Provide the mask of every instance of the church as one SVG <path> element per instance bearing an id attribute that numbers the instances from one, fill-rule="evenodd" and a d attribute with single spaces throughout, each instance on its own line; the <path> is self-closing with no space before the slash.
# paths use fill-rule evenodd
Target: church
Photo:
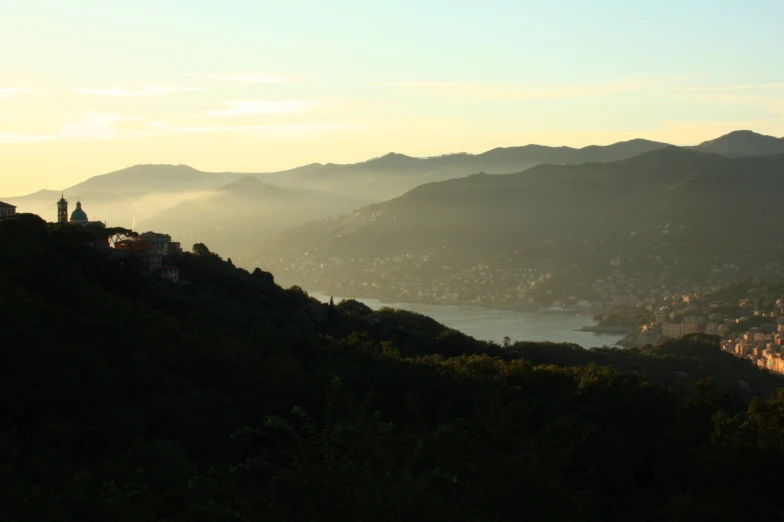
<path id="1" fill-rule="evenodd" d="M 68 223 L 86 226 L 95 226 L 105 228 L 106 224 L 100 221 L 90 221 L 86 213 L 82 208 L 82 204 L 79 200 L 77 201 L 76 208 L 71 214 L 69 220 L 68 211 L 68 202 L 61 193 L 61 198 L 57 203 L 57 223 Z"/>

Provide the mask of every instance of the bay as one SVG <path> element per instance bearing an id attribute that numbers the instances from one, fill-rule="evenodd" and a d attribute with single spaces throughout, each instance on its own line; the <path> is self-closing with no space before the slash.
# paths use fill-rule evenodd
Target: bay
<path id="1" fill-rule="evenodd" d="M 547 314 L 461 305 L 447 305 L 395 302 L 384 302 L 371 298 L 356 298 L 373 309 L 378 309 L 384 306 L 408 310 L 426 315 L 445 325 L 478 339 L 501 343 L 505 336 L 511 337 L 512 341 L 559 342 L 574 343 L 585 348 L 608 345 L 613 345 L 622 338 L 623 334 L 614 334 L 574 331 L 582 327 L 594 325 L 590 317 L 570 314 Z M 311 296 L 325 303 L 329 301 L 330 296 L 312 292 Z M 344 298 L 333 296 L 336 303 Z"/>

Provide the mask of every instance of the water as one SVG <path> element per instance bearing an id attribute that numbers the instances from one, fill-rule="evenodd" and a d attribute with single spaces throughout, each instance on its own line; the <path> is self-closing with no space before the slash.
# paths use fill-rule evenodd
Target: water
<path id="1" fill-rule="evenodd" d="M 613 334 L 573 331 L 584 326 L 594 325 L 590 317 L 565 314 L 545 314 L 459 305 L 446 305 L 411 303 L 383 303 L 377 299 L 367 298 L 356 299 L 374 309 L 386 306 L 408 310 L 426 315 L 449 327 L 460 331 L 481 340 L 491 340 L 501 343 L 504 336 L 508 336 L 514 341 L 545 341 L 574 343 L 587 348 L 596 346 L 613 345 L 622 338 L 623 334 Z M 309 295 L 327 303 L 331 296 L 315 293 Z M 335 303 L 339 302 L 342 298 L 334 296 Z"/>

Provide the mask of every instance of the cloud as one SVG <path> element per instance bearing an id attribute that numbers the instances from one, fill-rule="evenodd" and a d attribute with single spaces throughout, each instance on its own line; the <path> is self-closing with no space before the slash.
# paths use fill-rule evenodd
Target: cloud
<path id="1" fill-rule="evenodd" d="M 597 96 L 646 90 L 655 87 L 657 83 L 646 81 L 626 81 L 611 84 L 592 86 L 587 86 L 579 84 L 557 85 L 532 87 L 513 84 L 499 84 L 444 82 L 391 82 L 377 85 L 389 87 L 403 88 L 419 94 L 488 100 L 535 99 L 570 99 L 591 96 Z"/>
<path id="2" fill-rule="evenodd" d="M 30 91 L 20 89 L 12 88 L 0 88 L 0 100 L 9 99 L 13 97 L 29 93 Z"/>
<path id="3" fill-rule="evenodd" d="M 681 92 L 711 92 L 734 91 L 741 91 L 762 90 L 764 91 L 784 89 L 784 83 L 762 83 L 758 84 L 746 84 L 724 85 L 703 86 L 679 87 L 672 89 Z"/>
<path id="4" fill-rule="evenodd" d="M 125 86 L 103 86 L 78 88 L 74 91 L 81 94 L 88 94 L 104 96 L 124 97 L 131 96 L 142 96 L 157 95 L 181 91 L 193 91 L 199 89 L 192 87 L 174 86 L 152 85 L 141 86 L 133 85 Z"/>
<path id="5" fill-rule="evenodd" d="M 192 76 L 204 79 L 214 80 L 229 83 L 233 85 L 273 84 L 291 83 L 299 80 L 298 76 L 274 73 L 244 72 L 245 73 L 225 74 L 193 74 Z"/>
<path id="6" fill-rule="evenodd" d="M 770 118 L 784 118 L 784 83 L 761 83 L 754 84 L 713 85 L 703 86 L 688 86 L 669 89 L 662 93 L 668 97 L 703 104 L 712 104 L 718 106 L 753 109 L 767 112 Z"/>
<path id="7" fill-rule="evenodd" d="M 0 144 L 5 144 L 34 143 L 38 143 L 51 140 L 50 136 L 43 136 L 22 134 L 7 132 L 0 132 Z"/>
<path id="8" fill-rule="evenodd" d="M 58 135 L 62 138 L 104 139 L 128 136 L 128 132 L 122 130 L 117 127 L 117 123 L 136 121 L 144 121 L 143 117 L 114 114 L 100 114 L 92 113 L 83 116 L 76 120 L 67 123 L 62 126 Z"/>
<path id="9" fill-rule="evenodd" d="M 317 134 L 327 134 L 356 129 L 356 126 L 342 123 L 329 122 L 298 124 L 264 125 L 233 125 L 225 126 L 207 125 L 203 126 L 193 125 L 175 125 L 164 122 L 150 122 L 150 126 L 161 131 L 173 133 L 195 134 L 210 133 L 252 133 L 270 137 L 284 137 L 288 138 L 305 136 Z"/>
<path id="10" fill-rule="evenodd" d="M 76 119 L 65 123 L 61 126 L 58 132 L 46 134 L 27 134 L 8 132 L 0 132 L 0 143 L 38 143 L 62 140 L 87 141 L 94 141 L 125 138 L 156 133 L 153 129 L 139 129 L 131 130 L 119 128 L 116 124 L 137 121 L 144 121 L 143 117 L 113 114 L 88 113 L 80 116 Z"/>
<path id="11" fill-rule="evenodd" d="M 283 114 L 302 113 L 325 105 L 324 102 L 316 100 L 287 100 L 283 101 L 229 101 L 221 103 L 227 108 L 207 112 L 205 117 L 251 116 L 249 115 L 276 115 Z"/>
<path id="12" fill-rule="evenodd" d="M 357 129 L 356 125 L 332 122 L 323 122 L 299 124 L 259 125 L 179 125 L 161 121 L 154 121 L 138 116 L 116 114 L 89 113 L 79 115 L 75 118 L 61 125 L 57 132 L 42 134 L 29 134 L 0 131 L 0 144 L 14 144 L 37 143 L 56 141 L 94 141 L 123 139 L 142 136 L 176 134 L 245 133 L 258 135 L 267 138 L 306 139 L 312 136 L 337 133 Z"/>

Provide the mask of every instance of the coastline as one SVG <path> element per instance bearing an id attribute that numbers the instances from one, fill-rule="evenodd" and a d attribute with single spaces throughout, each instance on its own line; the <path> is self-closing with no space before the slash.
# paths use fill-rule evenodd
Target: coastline
<path id="1" fill-rule="evenodd" d="M 596 325 L 594 326 L 585 326 L 575 330 L 576 331 L 588 332 L 601 333 L 608 333 L 617 334 L 628 335 L 632 332 L 631 328 L 624 327 L 604 326 Z"/>
<path id="2" fill-rule="evenodd" d="M 328 297 L 333 296 L 340 299 L 373 299 L 384 305 L 390 305 L 410 303 L 414 304 L 446 306 L 475 307 L 490 310 L 501 310 L 534 313 L 545 315 L 568 315 L 588 317 L 592 317 L 596 310 L 549 310 L 539 305 L 535 305 L 524 303 L 478 303 L 474 301 L 459 300 L 437 301 L 408 296 L 404 298 L 391 298 L 374 294 L 347 296 L 329 293 L 322 290 L 316 290 L 310 293 Z M 596 333 L 619 333 L 614 331 L 610 332 L 600 332 Z M 620 333 L 628 333 L 628 328 Z"/>
<path id="3" fill-rule="evenodd" d="M 615 346 L 618 340 L 628 334 L 628 330 L 621 332 L 612 332 L 604 331 L 600 328 L 594 329 L 592 317 L 567 311 L 552 313 L 543 312 L 541 307 L 528 307 L 522 310 L 518 307 L 504 307 L 453 302 L 445 303 L 434 303 L 421 300 L 400 301 L 375 297 L 350 297 L 313 291 L 311 297 L 325 303 L 332 297 L 337 303 L 342 299 L 357 299 L 375 309 L 386 307 L 412 310 L 429 316 L 441 323 L 459 330 L 477 339 L 501 342 L 504 335 L 518 341 L 572 343 L 587 348 L 598 346 Z"/>

